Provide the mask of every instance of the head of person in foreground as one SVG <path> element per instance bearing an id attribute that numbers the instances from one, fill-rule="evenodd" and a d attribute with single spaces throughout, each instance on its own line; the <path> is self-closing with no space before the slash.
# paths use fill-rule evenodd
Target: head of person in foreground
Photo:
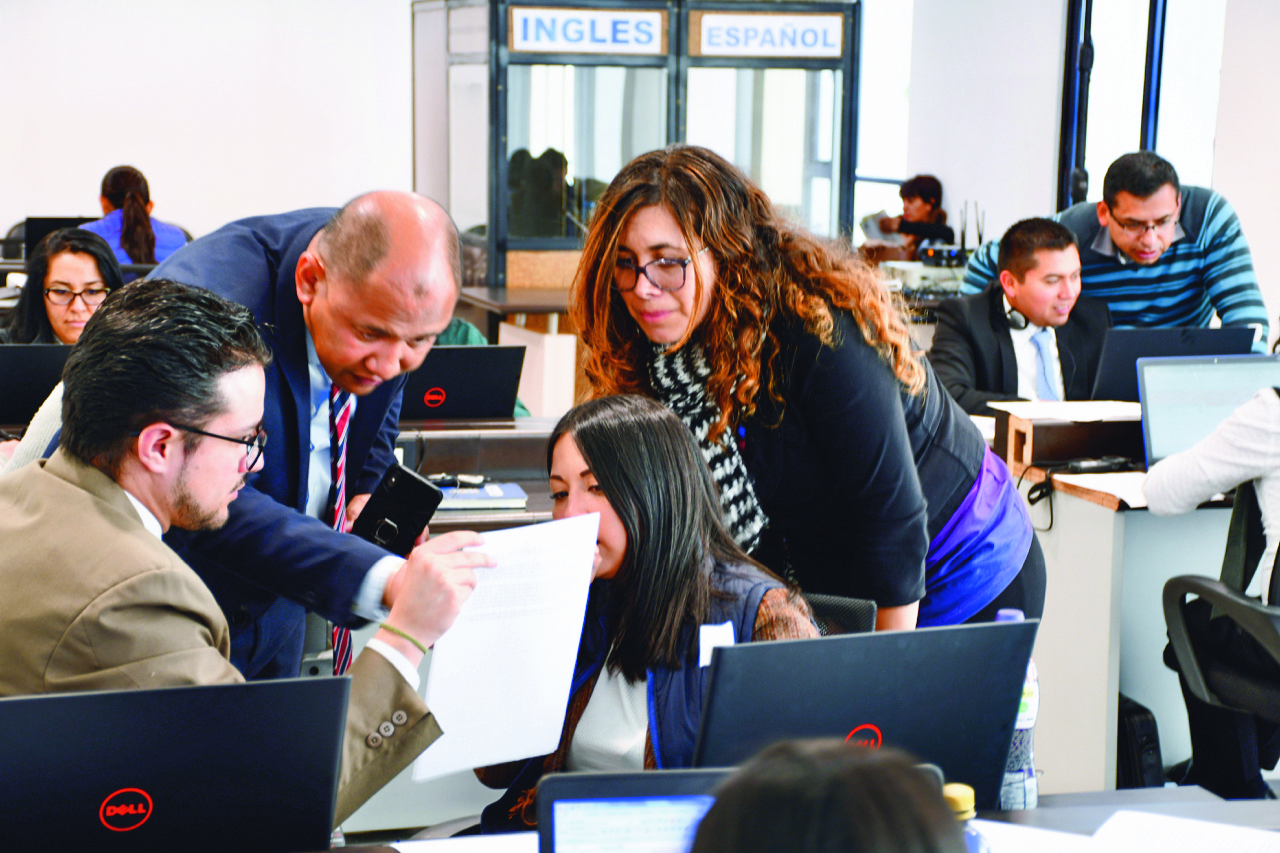
<path id="1" fill-rule="evenodd" d="M 117 291 L 89 321 L 81 340 L 69 355 L 64 373 L 62 450 L 102 471 L 145 504 L 166 531 L 171 526 L 194 530 L 217 528 L 226 522 L 230 503 L 261 464 L 264 369 L 272 359 L 249 310 L 206 291 L 163 279 L 137 281 Z"/>
<path id="2" fill-rule="evenodd" d="M 967 849 L 960 824 L 946 803 L 937 783 L 904 754 L 891 749 L 873 750 L 852 746 L 837 739 L 786 741 L 768 748 L 739 769 L 715 790 L 715 801 L 699 825 L 690 853 L 964 853 Z"/>

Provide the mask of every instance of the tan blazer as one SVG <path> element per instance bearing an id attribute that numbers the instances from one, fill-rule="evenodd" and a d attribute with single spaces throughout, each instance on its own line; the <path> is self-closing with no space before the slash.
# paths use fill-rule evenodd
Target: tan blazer
<path id="1" fill-rule="evenodd" d="M 232 683 L 244 680 L 229 662 L 229 633 L 226 619 L 203 581 L 170 549 L 146 529 L 122 488 L 109 477 L 59 450 L 49 459 L 0 478 L 0 695 Z M 335 820 L 339 824 L 442 733 L 424 702 L 381 654 L 367 649 L 354 661 Z M 388 721 L 394 728 L 393 735 L 369 737 Z"/>

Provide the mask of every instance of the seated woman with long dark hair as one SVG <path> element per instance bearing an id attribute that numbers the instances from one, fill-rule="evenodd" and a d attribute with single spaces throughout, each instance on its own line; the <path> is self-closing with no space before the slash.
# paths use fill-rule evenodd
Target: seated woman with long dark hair
<path id="1" fill-rule="evenodd" d="M 123 285 L 122 273 L 109 246 L 99 235 L 73 228 L 51 232 L 38 244 L 27 264 L 27 280 L 7 325 L 0 334 L 5 342 L 18 344 L 41 343 L 75 344 L 88 320 L 106 298 L 107 294 Z"/>
<path id="2" fill-rule="evenodd" d="M 484 784 L 509 790 L 481 816 L 485 831 L 524 830 L 535 824 L 533 790 L 541 775 L 555 771 L 689 767 L 708 671 L 699 665 L 700 645 L 714 634 L 701 628 L 731 623 L 735 642 L 817 637 L 807 606 L 794 590 L 744 555 L 724 526 L 715 485 L 691 435 L 675 415 L 659 403 L 635 395 L 599 398 L 574 408 L 557 423 L 547 450 L 555 518 L 600 512 L 598 552 L 561 744 L 553 754 L 477 770 Z"/>

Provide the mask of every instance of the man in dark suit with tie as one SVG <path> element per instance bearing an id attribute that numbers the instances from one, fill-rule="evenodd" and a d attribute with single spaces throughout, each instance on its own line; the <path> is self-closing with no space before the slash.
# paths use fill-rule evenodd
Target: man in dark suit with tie
<path id="1" fill-rule="evenodd" d="M 446 213 L 432 201 L 408 192 L 376 192 L 357 198 L 339 210 L 318 208 L 236 221 L 188 245 L 161 264 L 153 275 L 202 287 L 250 308 L 275 358 L 266 372 L 264 427 L 269 436 L 262 468 L 231 506 L 229 522 L 219 530 L 198 533 L 172 532 L 166 539 L 212 590 L 231 627 L 231 661 L 249 678 L 297 676 L 301 660 L 306 611 L 314 611 L 336 625 L 354 627 L 382 618 L 398 590 L 401 560 L 382 549 L 333 529 L 336 486 L 343 485 L 347 501 L 336 513 L 350 522 L 393 460 L 404 375 L 420 365 L 438 334 L 449 324 L 456 299 L 460 265 L 456 230 Z M 329 414 L 339 414 L 351 399 L 355 405 L 340 439 Z M 344 483 L 337 483 L 334 448 L 345 445 Z"/>
<path id="2" fill-rule="evenodd" d="M 1034 218 L 1015 223 L 999 242 L 999 277 L 980 294 L 944 301 L 937 310 L 938 322 L 929 358 L 941 382 L 968 414 L 994 415 L 986 403 L 997 400 L 1057 400 L 1089 399 L 1096 374 L 1105 333 L 1112 323 L 1106 304 L 1081 296 L 1080 257 L 1074 234 L 1064 226 L 1049 219 Z"/>

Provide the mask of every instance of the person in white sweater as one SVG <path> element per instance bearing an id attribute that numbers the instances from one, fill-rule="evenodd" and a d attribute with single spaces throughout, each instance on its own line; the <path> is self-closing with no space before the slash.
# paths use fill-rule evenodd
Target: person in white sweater
<path id="1" fill-rule="evenodd" d="M 1150 511 L 1157 515 L 1175 515 L 1191 511 L 1199 504 L 1246 481 L 1254 481 L 1266 537 L 1267 547 L 1248 592 L 1267 602 L 1267 592 L 1280 538 L 1280 392 L 1266 387 L 1236 410 L 1207 437 L 1192 447 L 1161 460 L 1149 471 L 1143 487 Z"/>
<path id="2" fill-rule="evenodd" d="M 1165 458 L 1151 468 L 1143 485 L 1150 512 L 1163 516 L 1192 511 L 1197 505 L 1246 481 L 1253 480 L 1266 538 L 1266 549 L 1247 593 L 1276 606 L 1280 601 L 1268 601 L 1271 577 L 1280 538 L 1280 391 L 1266 387 L 1224 420 L 1213 433 L 1190 448 Z M 1275 796 L 1261 777 L 1261 767 L 1274 768 L 1280 756 L 1280 727 L 1251 715 L 1209 705 L 1192 695 L 1180 673 L 1179 677 L 1187 709 L 1194 758 L 1182 784 L 1197 784 L 1225 798 L 1271 798 Z M 1209 603 L 1199 599 L 1186 604 L 1186 620 L 1195 648 L 1211 652 L 1254 676 L 1280 684 L 1280 666 L 1228 618 L 1210 619 Z M 1171 649 L 1166 649 L 1165 662 L 1176 669 Z"/>

